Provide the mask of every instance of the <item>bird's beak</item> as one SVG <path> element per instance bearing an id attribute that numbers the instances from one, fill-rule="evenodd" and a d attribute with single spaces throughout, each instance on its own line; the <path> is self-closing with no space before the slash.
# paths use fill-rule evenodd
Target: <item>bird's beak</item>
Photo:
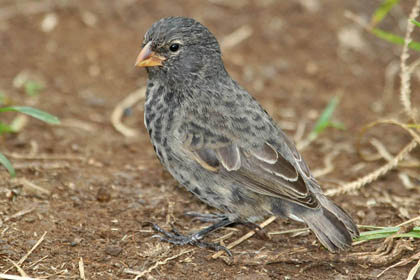
<path id="1" fill-rule="evenodd" d="M 136 59 L 135 66 L 140 67 L 163 66 L 162 65 L 162 63 L 166 58 L 157 54 L 151 50 L 151 43 L 153 42 L 149 41 L 143 48 L 140 52 Z"/>

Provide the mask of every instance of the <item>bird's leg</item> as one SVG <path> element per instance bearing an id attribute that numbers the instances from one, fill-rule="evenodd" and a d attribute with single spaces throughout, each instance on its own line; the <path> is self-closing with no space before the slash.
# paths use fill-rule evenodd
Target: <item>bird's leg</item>
<path id="1" fill-rule="evenodd" d="M 155 235 L 152 237 L 157 237 L 164 241 L 177 245 L 184 245 L 188 244 L 198 246 L 198 247 L 211 249 L 216 251 L 223 250 L 230 256 L 232 256 L 230 250 L 223 246 L 217 243 L 211 243 L 200 240 L 209 233 L 218 229 L 226 226 L 233 223 L 229 218 L 226 217 L 210 226 L 188 236 L 183 235 L 179 233 L 175 228 L 170 232 L 164 230 L 157 225 L 156 224 L 152 224 L 153 229 L 163 235 Z"/>
<path id="2" fill-rule="evenodd" d="M 211 222 L 215 223 L 227 218 L 227 215 L 223 214 L 207 214 L 196 212 L 187 212 L 183 214 L 190 217 L 193 217 L 193 220 L 198 220 L 204 222 Z M 258 224 L 240 219 L 236 219 L 233 223 L 237 224 L 241 224 L 249 228 L 250 229 L 255 231 L 258 236 L 266 240 L 270 238 L 263 228 L 261 228 Z"/>

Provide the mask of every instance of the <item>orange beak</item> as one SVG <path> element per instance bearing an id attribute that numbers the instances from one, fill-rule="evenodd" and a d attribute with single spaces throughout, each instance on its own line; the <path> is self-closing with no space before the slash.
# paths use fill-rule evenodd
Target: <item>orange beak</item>
<path id="1" fill-rule="evenodd" d="M 140 52 L 136 59 L 135 66 L 140 67 L 163 66 L 162 65 L 162 63 L 166 58 L 157 54 L 151 50 L 151 43 L 153 42 L 149 41 L 143 48 Z"/>

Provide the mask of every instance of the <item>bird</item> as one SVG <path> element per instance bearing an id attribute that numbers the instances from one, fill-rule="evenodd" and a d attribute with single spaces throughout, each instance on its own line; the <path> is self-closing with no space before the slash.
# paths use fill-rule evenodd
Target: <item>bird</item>
<path id="1" fill-rule="evenodd" d="M 160 239 L 178 245 L 194 245 L 215 250 L 224 250 L 231 255 L 230 251 L 222 245 L 204 241 L 204 237 L 212 231 L 236 223 L 258 226 L 256 222 L 270 215 L 287 218 L 306 224 L 324 247 L 333 252 L 351 248 L 352 239 L 359 236 L 359 231 L 350 215 L 324 195 L 319 185 L 295 145 L 257 101 L 229 75 L 224 65 L 220 46 L 215 36 L 203 24 L 192 18 L 175 16 L 163 18 L 155 22 L 145 34 L 135 66 L 145 68 L 148 76 L 144 114 L 145 125 L 158 158 L 167 171 L 183 186 L 202 201 L 217 209 L 221 214 L 188 213 L 194 217 L 206 221 L 212 221 L 212 225 L 195 233 L 184 235 L 175 229 L 166 231 L 154 223 L 153 227 Z"/>

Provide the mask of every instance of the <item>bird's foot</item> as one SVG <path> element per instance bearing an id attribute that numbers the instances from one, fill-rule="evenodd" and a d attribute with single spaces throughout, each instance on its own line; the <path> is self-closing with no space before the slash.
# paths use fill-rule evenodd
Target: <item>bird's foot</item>
<path id="1" fill-rule="evenodd" d="M 202 241 L 203 235 L 199 232 L 189 235 L 190 236 L 183 235 L 177 230 L 173 227 L 171 232 L 166 231 L 157 225 L 152 223 L 152 227 L 154 230 L 162 235 L 157 234 L 152 237 L 158 238 L 163 241 L 165 241 L 175 245 L 187 245 L 187 244 L 200 247 L 201 248 L 205 248 L 210 249 L 216 251 L 224 250 L 231 258 L 232 254 L 229 249 L 217 243 L 213 243 Z"/>
<path id="2" fill-rule="evenodd" d="M 198 220 L 204 222 L 206 222 L 217 223 L 229 218 L 226 214 L 220 214 L 202 213 L 190 211 L 183 214 L 186 216 L 193 217 L 193 220 Z M 263 228 L 261 228 L 258 224 L 244 220 L 240 219 L 238 219 L 233 222 L 236 224 L 241 224 L 252 230 L 254 230 L 259 237 L 265 240 L 270 240 L 271 238 L 270 237 Z"/>

